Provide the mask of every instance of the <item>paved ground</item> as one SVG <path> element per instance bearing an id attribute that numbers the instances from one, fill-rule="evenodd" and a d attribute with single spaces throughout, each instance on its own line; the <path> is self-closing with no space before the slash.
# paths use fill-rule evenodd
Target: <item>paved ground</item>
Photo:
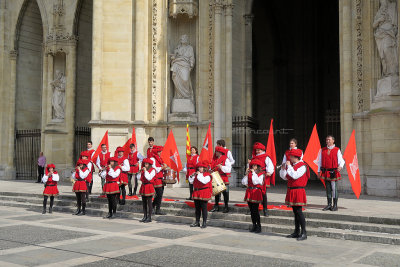
<path id="1" fill-rule="evenodd" d="M 41 214 L 20 208 L 0 207 L 0 266 L 192 266 L 337 266 L 400 266 L 400 246 L 378 244 L 311 237 L 306 241 L 300 242 L 275 234 L 255 234 L 244 231 L 208 227 L 207 229 L 191 228 L 187 225 L 152 222 L 147 225 L 134 220 L 120 219 L 109 220 L 97 217 L 82 216 L 78 217 L 65 213 Z"/>

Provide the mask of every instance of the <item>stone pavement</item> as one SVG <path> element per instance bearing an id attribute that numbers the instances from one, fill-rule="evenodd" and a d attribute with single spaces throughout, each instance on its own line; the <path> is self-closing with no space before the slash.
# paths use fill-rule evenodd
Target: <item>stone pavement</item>
<path id="1" fill-rule="evenodd" d="M 0 266 L 205 266 L 351 266 L 400 266 L 400 246 L 310 237 L 307 241 L 299 242 L 277 234 L 269 233 L 256 234 L 240 230 L 233 230 L 210 227 L 206 229 L 191 228 L 187 225 L 155 222 L 144 224 L 132 219 L 118 219 L 110 220 L 99 217 L 81 216 L 79 217 L 64 213 L 42 214 L 20 208 L 0 207 Z"/>

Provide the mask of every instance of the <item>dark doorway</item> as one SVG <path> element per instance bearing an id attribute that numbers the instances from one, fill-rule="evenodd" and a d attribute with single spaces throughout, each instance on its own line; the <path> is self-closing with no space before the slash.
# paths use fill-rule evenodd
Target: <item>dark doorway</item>
<path id="1" fill-rule="evenodd" d="M 253 114 L 259 125 L 259 129 L 269 129 L 270 118 L 274 118 L 274 130 L 282 130 L 275 133 L 275 140 L 278 164 L 281 163 L 284 151 L 288 148 L 290 138 L 295 138 L 299 141 L 298 146 L 304 150 L 310 136 L 314 123 L 317 123 L 318 132 L 323 146 L 325 136 L 331 134 L 335 136 L 337 145 L 340 145 L 340 87 L 339 64 L 339 23 L 338 0 L 323 1 L 319 0 L 298 1 L 292 0 L 287 1 L 275 0 L 268 1 L 260 0 L 255 0 L 253 6 Z M 267 133 L 254 133 L 254 140 L 266 143 Z"/>

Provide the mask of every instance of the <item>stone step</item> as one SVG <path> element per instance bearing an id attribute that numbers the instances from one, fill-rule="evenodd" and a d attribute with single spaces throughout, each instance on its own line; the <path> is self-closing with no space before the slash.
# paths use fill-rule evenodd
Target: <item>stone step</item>
<path id="1" fill-rule="evenodd" d="M 400 245 L 400 235 L 398 234 L 379 233 L 373 232 L 358 231 L 351 229 L 345 229 L 347 230 L 322 227 L 313 227 L 309 224 L 307 231 L 309 236 L 315 236 L 327 238 L 350 240 L 379 243 Z M 240 221 L 230 220 L 229 216 L 225 218 L 221 218 L 211 213 L 207 225 L 215 227 L 220 227 L 244 230 L 248 230 L 252 225 L 246 221 Z M 194 212 L 191 216 L 171 215 L 153 216 L 153 220 L 161 222 L 174 223 L 179 223 L 188 225 L 194 222 Z M 268 223 L 262 223 L 262 232 L 287 235 L 293 231 L 293 225 L 287 225 Z M 5 201 L 1 201 L 0 205 L 7 206 L 17 207 L 40 212 L 43 209 L 41 204 L 25 202 Z M 117 212 L 117 216 L 120 218 L 131 219 L 139 219 L 143 216 L 141 212 L 135 212 L 122 210 Z M 98 216 L 103 217 L 107 215 L 107 209 L 99 209 L 87 208 L 87 215 L 92 216 Z M 73 213 L 76 208 L 71 205 L 67 206 L 54 206 L 54 212 Z"/>

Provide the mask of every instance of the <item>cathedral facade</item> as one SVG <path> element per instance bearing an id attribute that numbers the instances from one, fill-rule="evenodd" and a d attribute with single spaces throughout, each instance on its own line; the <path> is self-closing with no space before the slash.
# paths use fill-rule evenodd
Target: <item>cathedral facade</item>
<path id="1" fill-rule="evenodd" d="M 180 152 L 185 155 L 186 125 L 189 124 L 192 144 L 201 147 L 210 122 L 214 140 L 224 139 L 236 158 L 235 169 L 239 175 L 246 164 L 254 140 L 266 143 L 270 120 L 274 118 L 275 140 L 278 158 L 282 157 L 291 137 L 298 138 L 300 149 L 304 149 L 315 123 L 323 146 L 325 135 L 332 134 L 344 152 L 351 133 L 355 129 L 363 194 L 400 197 L 400 169 L 397 164 L 400 153 L 400 105 L 398 35 L 399 9 L 397 0 L 267 1 L 259 0 L 0 0 L 0 123 L 0 178 L 5 179 L 25 179 L 34 176 L 37 154 L 43 151 L 49 162 L 56 163 L 64 178 L 69 176 L 79 152 L 90 139 L 96 147 L 107 130 L 112 151 L 117 146 L 123 145 L 135 129 L 140 152 L 146 152 L 147 137 L 153 136 L 158 144 L 163 145 L 169 132 L 173 130 Z M 342 191 L 351 191 L 351 186 L 346 177 L 340 185 Z"/>

